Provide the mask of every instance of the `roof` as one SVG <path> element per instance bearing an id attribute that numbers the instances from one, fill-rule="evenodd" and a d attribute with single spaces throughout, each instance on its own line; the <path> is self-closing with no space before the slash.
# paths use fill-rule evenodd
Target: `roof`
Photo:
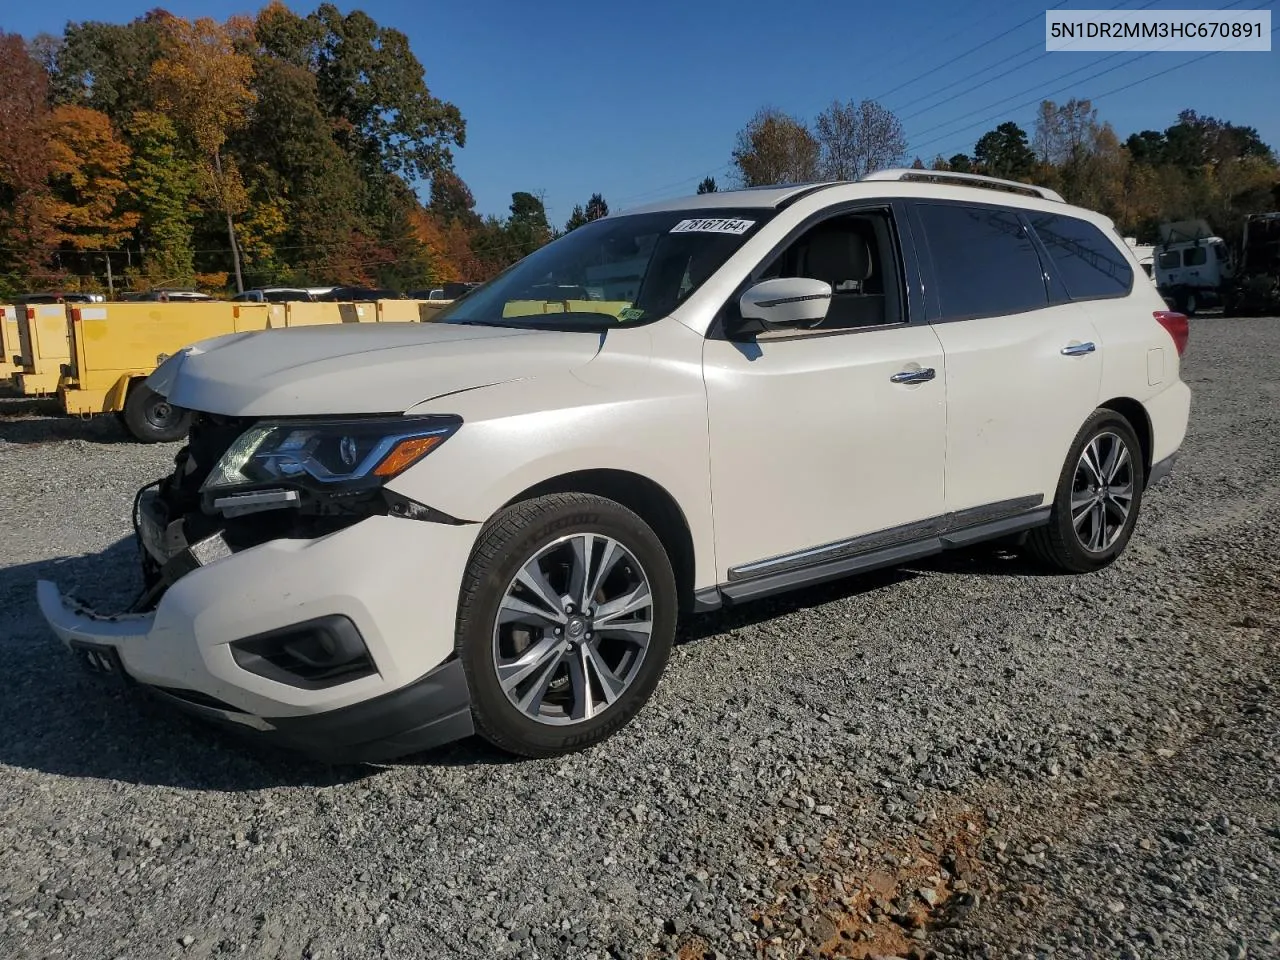
<path id="1" fill-rule="evenodd" d="M 843 181 L 820 181 L 807 183 L 755 187 L 672 198 L 653 202 L 621 211 L 626 214 L 647 213 L 686 209 L 751 208 L 774 208 L 785 202 L 824 186 L 833 185 Z"/>
<path id="2" fill-rule="evenodd" d="M 684 210 L 746 209 L 756 208 L 773 209 L 787 205 L 809 194 L 832 187 L 849 187 L 893 182 L 903 185 L 925 185 L 938 195 L 972 199 L 972 191 L 979 190 L 998 196 L 1000 202 L 1021 206 L 1020 200 L 1046 201 L 1066 205 L 1063 197 L 1051 189 L 1035 185 L 980 175 L 905 168 L 892 168 L 875 171 L 856 181 L 818 181 L 795 184 L 766 186 L 680 197 L 650 203 L 620 212 L 628 214 Z M 919 191 L 899 188 L 893 194 L 910 196 Z"/>

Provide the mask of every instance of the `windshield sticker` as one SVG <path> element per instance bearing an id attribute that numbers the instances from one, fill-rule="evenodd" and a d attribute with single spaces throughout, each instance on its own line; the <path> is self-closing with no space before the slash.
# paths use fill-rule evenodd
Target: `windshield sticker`
<path id="1" fill-rule="evenodd" d="M 645 310 L 640 308 L 628 307 L 621 310 L 618 314 L 619 321 L 624 322 L 629 322 L 639 320 L 644 316 Z"/>
<path id="2" fill-rule="evenodd" d="M 742 235 L 754 225 L 755 221 L 738 219 L 687 219 L 679 222 L 671 229 L 669 233 L 702 232 L 736 235 Z"/>

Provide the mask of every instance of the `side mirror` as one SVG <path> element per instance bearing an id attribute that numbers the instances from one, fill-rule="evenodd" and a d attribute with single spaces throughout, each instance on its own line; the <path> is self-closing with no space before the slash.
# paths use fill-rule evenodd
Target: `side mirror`
<path id="1" fill-rule="evenodd" d="M 758 321 L 765 329 L 780 329 L 788 327 L 815 325 L 825 319 L 830 303 L 832 288 L 830 284 L 815 278 L 779 278 L 762 281 L 752 286 L 742 294 L 739 303 L 742 319 Z"/>

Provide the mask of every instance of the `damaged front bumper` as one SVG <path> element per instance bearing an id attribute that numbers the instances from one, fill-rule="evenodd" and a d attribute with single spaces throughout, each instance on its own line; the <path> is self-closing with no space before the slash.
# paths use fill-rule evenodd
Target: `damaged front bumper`
<path id="1" fill-rule="evenodd" d="M 166 524 L 162 511 L 144 492 L 136 514 L 138 537 L 152 564 L 152 586 L 132 612 L 103 616 L 44 580 L 36 586 L 40 609 L 53 632 L 89 667 L 139 685 L 182 709 L 335 762 L 380 761 L 466 736 L 472 729 L 466 682 L 452 653 L 458 591 L 477 527 L 372 516 L 315 539 L 278 539 L 236 550 L 217 532 L 188 544 L 178 520 Z M 323 632 L 359 647 L 355 670 L 320 675 L 291 673 L 289 656 L 272 657 L 272 643 L 306 643 Z"/>

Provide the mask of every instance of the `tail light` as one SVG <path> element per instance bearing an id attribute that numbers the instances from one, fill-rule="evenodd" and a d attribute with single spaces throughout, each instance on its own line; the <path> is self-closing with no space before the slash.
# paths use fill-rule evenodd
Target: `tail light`
<path id="1" fill-rule="evenodd" d="M 1155 319 L 1164 327 L 1171 337 L 1180 357 L 1184 354 L 1189 338 L 1189 327 L 1187 315 L 1174 311 L 1160 310 L 1153 313 Z"/>

